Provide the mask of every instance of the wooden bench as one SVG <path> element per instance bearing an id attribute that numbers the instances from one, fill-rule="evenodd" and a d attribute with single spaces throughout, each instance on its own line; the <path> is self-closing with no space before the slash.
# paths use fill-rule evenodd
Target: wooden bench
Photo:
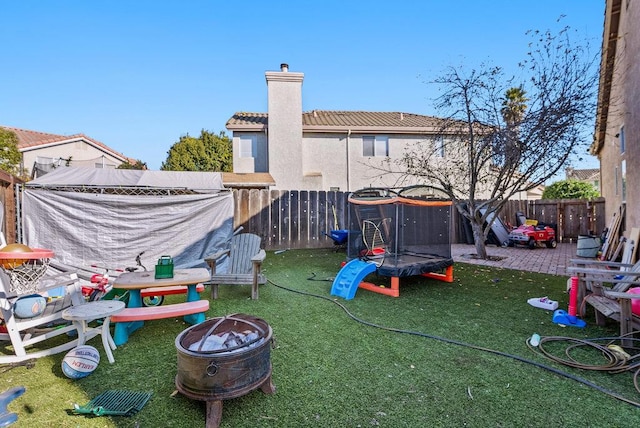
<path id="1" fill-rule="evenodd" d="M 158 306 L 131 308 L 126 308 L 117 314 L 111 317 L 111 322 L 128 322 L 150 320 L 164 319 L 205 312 L 209 309 L 209 301 L 205 299 L 202 300 Z"/>

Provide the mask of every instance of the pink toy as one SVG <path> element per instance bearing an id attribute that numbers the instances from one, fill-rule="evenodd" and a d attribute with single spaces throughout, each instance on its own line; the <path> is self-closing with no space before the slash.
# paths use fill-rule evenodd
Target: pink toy
<path id="1" fill-rule="evenodd" d="M 640 316 L 640 299 L 632 299 L 632 313 L 638 316 Z M 629 293 L 636 294 L 640 294 L 640 287 L 633 287 L 635 288 L 631 288 L 626 292 Z"/>
<path id="2" fill-rule="evenodd" d="M 568 310 L 569 315 L 573 316 L 577 316 L 577 306 L 578 284 L 578 278 L 574 276 L 575 277 L 571 277 L 571 283 L 570 296 Z"/>

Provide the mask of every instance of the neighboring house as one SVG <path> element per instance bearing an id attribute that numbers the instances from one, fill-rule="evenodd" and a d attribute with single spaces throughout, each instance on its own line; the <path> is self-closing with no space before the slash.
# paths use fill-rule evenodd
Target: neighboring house
<path id="1" fill-rule="evenodd" d="M 543 185 L 539 185 L 525 192 L 519 192 L 512 197 L 508 199 L 512 200 L 537 200 L 542 199 L 542 195 L 546 187 Z"/>
<path id="2" fill-rule="evenodd" d="M 34 178 L 40 176 L 59 166 L 67 166 L 97 168 L 115 168 L 121 164 L 132 160 L 108 147 L 104 144 L 81 134 L 66 136 L 46 133 L 3 126 L 3 128 L 14 132 L 18 139 L 18 148 L 22 155 L 22 163 L 19 170 Z"/>
<path id="3" fill-rule="evenodd" d="M 640 26 L 640 2 L 625 0 L 606 0 L 601 64 L 595 136 L 590 152 L 600 159 L 601 193 L 606 200 L 605 207 L 606 216 L 610 219 L 620 206 L 625 205 L 625 221 L 620 229 L 625 230 L 640 226 L 640 187 L 633 184 L 640 182 L 640 98 Z"/>
<path id="4" fill-rule="evenodd" d="M 588 183 L 592 185 L 597 189 L 600 190 L 600 169 L 596 168 L 588 169 L 581 169 L 567 168 L 565 171 L 566 176 L 566 180 L 574 180 Z"/>
<path id="5" fill-rule="evenodd" d="M 268 96 L 268 113 L 237 112 L 227 121 L 226 128 L 232 132 L 233 146 L 233 169 L 235 174 L 268 173 L 275 184 L 264 184 L 278 190 L 296 190 L 353 191 L 367 187 L 393 187 L 410 185 L 416 182 L 401 181 L 401 174 L 382 173 L 386 166 L 403 156 L 405 147 L 414 143 L 431 141 L 437 144 L 448 137 L 441 134 L 441 119 L 435 117 L 401 112 L 335 111 L 316 110 L 302 112 L 302 85 L 304 73 L 289 72 L 288 65 L 282 63 L 280 72 L 269 71 L 265 73 Z M 516 195 L 516 199 L 539 199 L 544 187 L 540 187 L 529 192 Z M 440 143 L 443 163 L 447 161 L 444 144 Z"/>

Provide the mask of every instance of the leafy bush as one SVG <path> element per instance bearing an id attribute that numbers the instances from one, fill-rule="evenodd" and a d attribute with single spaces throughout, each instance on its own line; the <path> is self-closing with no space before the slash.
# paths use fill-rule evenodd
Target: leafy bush
<path id="1" fill-rule="evenodd" d="M 545 189 L 542 195 L 542 199 L 592 199 L 600 196 L 599 191 L 591 183 L 583 182 L 576 180 L 562 180 L 552 184 Z"/>

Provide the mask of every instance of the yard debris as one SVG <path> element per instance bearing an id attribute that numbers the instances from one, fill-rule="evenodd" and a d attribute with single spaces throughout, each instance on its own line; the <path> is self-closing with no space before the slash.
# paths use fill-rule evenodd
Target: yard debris
<path id="1" fill-rule="evenodd" d="M 238 351 L 242 351 L 260 345 L 264 340 L 264 338 L 260 338 L 257 332 L 249 330 L 246 330 L 242 332 L 237 332 L 231 331 L 220 334 L 212 334 L 204 338 L 193 343 L 189 347 L 190 351 L 206 352 L 217 351 L 231 352 Z"/>

